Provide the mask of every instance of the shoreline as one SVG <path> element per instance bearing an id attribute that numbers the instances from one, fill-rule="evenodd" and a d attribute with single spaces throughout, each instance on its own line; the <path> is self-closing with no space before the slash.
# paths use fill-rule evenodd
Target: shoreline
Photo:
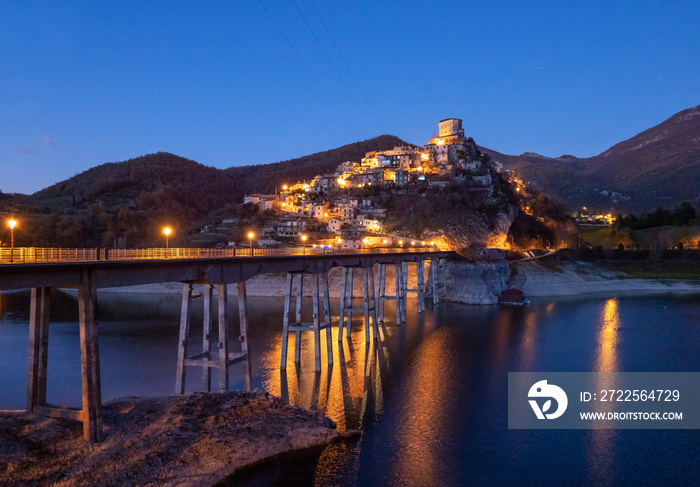
<path id="1" fill-rule="evenodd" d="M 33 485 L 44 484 L 68 486 L 87 485 L 214 485 L 257 465 L 263 464 L 283 455 L 312 448 L 323 448 L 334 441 L 358 435 L 352 431 L 339 433 L 334 423 L 320 411 L 311 411 L 285 403 L 282 399 L 264 392 L 228 392 L 224 393 L 198 393 L 182 396 L 147 398 L 130 397 L 112 400 L 103 405 L 103 442 L 91 445 L 82 439 L 82 426 L 79 422 L 41 417 L 25 413 L 0 415 L 0 484 L 17 485 Z"/>
<path id="2" fill-rule="evenodd" d="M 700 281 L 694 281 L 674 279 L 647 279 L 629 278 L 625 274 L 607 269 L 589 262 L 560 262 L 555 269 L 534 261 L 523 261 L 512 264 L 512 274 L 509 284 L 513 287 L 520 289 L 529 297 L 549 297 L 570 296 L 603 293 L 623 293 L 646 294 L 671 293 L 700 293 Z"/>
<path id="3" fill-rule="evenodd" d="M 536 260 L 510 262 L 511 275 L 500 283 L 492 276 L 480 275 L 463 275 L 452 278 L 448 287 L 450 291 L 446 297 L 449 301 L 466 304 L 497 304 L 497 289 L 513 288 L 520 289 L 529 297 L 554 297 L 584 295 L 600 293 L 700 293 L 700 280 L 695 281 L 676 279 L 646 279 L 630 278 L 622 273 L 610 270 L 592 263 L 576 261 L 558 263 L 555 269 Z M 260 274 L 247 281 L 246 289 L 248 297 L 284 297 L 285 287 L 285 274 Z M 182 284 L 178 282 L 161 283 L 98 289 L 100 293 L 177 294 L 182 293 Z M 340 298 L 340 271 L 335 269 L 329 274 L 330 294 L 332 298 Z M 476 286 L 484 287 L 483 291 L 468 302 L 459 294 Z M 387 272 L 387 294 L 391 295 L 394 291 L 393 269 L 389 268 Z M 362 280 L 355 280 L 355 296 L 363 295 Z M 310 282 L 306 281 L 304 285 L 303 295 L 309 298 L 312 294 Z M 415 287 L 415 276 L 412 272 L 409 276 L 409 287 Z M 194 292 L 203 292 L 207 286 L 201 285 L 194 285 Z M 230 284 L 227 291 L 231 295 L 236 292 L 236 284 Z M 409 295 L 409 299 L 415 299 L 415 295 Z M 473 267 L 479 264 L 468 264 Z"/>

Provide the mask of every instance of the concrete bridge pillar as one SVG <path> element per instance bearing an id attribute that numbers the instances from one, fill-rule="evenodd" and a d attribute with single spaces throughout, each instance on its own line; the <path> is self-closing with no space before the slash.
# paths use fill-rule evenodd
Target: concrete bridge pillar
<path id="1" fill-rule="evenodd" d="M 405 295 L 403 291 L 404 287 L 404 268 L 403 263 L 394 264 L 395 276 L 395 295 L 388 295 L 386 292 L 386 274 L 387 264 L 379 264 L 378 279 L 378 284 L 379 294 L 378 298 L 379 312 L 379 321 L 384 323 L 384 310 L 386 301 L 396 301 L 396 320 L 397 324 L 405 323 Z"/>
<path id="2" fill-rule="evenodd" d="M 424 260 L 418 259 L 416 262 L 416 288 L 408 288 L 409 262 L 402 262 L 402 274 L 403 280 L 402 291 L 404 298 L 404 304 L 408 293 L 415 293 L 417 297 L 417 310 L 420 314 L 425 311 L 424 294 Z M 405 309 L 404 311 L 404 320 L 405 318 Z"/>
<path id="3" fill-rule="evenodd" d="M 211 368 L 219 369 L 219 392 L 225 392 L 229 390 L 229 366 L 245 360 L 246 389 L 251 390 L 252 374 L 248 342 L 247 298 L 245 285 L 245 281 L 237 282 L 241 352 L 229 352 L 228 322 L 228 297 L 226 284 L 217 284 L 218 342 L 214 342 L 215 336 L 212 331 L 212 301 L 214 285 L 209 284 L 204 292 L 202 348 L 201 352 L 194 355 L 188 356 L 190 337 L 190 308 L 193 297 L 193 283 L 184 283 L 181 308 L 180 329 L 178 345 L 178 356 L 176 382 L 176 394 L 184 394 L 185 390 L 186 367 L 191 366 L 202 367 L 203 388 L 207 391 L 211 391 Z"/>
<path id="4" fill-rule="evenodd" d="M 78 300 L 82 388 L 82 408 L 78 409 L 46 403 L 50 304 L 50 287 L 32 288 L 30 310 L 27 394 L 27 412 L 50 417 L 76 420 L 83 422 L 83 438 L 93 444 L 102 440 L 102 415 L 99 349 L 99 338 L 95 310 L 96 290 L 93 283 L 91 272 L 87 269 L 82 272 L 81 282 L 78 286 Z"/>
<path id="5" fill-rule="evenodd" d="M 349 339 L 351 332 L 352 313 L 363 313 L 365 318 L 365 338 L 366 342 L 370 342 L 370 322 L 373 330 L 373 337 L 376 338 L 378 334 L 377 326 L 378 318 L 377 293 L 376 295 L 373 265 L 356 269 L 363 269 L 364 279 L 364 283 L 363 306 L 353 304 L 354 293 L 353 276 L 355 268 L 351 267 L 342 267 L 341 274 L 341 292 L 339 328 L 338 341 L 342 340 L 343 327 L 346 326 L 346 335 Z M 345 321 L 347 317 L 347 326 Z"/>
<path id="6" fill-rule="evenodd" d="M 280 365 L 281 369 L 286 369 L 289 333 L 295 332 L 295 363 L 300 363 L 301 337 L 301 331 L 312 331 L 314 335 L 314 347 L 315 371 L 321 371 L 321 342 L 320 331 L 326 329 L 327 363 L 333 365 L 332 335 L 328 276 L 327 272 L 310 274 L 312 283 L 312 310 L 313 322 L 302 322 L 302 304 L 304 273 L 300 272 L 288 272 L 285 293 L 285 300 L 283 322 L 283 338 Z M 295 320 L 290 323 L 290 316 L 293 284 L 295 276 L 298 276 L 296 293 Z M 323 308 L 320 303 L 320 289 L 323 285 Z M 323 309 L 323 321 L 321 321 L 321 309 Z"/>

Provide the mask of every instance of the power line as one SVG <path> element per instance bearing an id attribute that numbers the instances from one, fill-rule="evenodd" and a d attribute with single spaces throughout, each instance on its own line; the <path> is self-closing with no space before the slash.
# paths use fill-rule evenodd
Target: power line
<path id="1" fill-rule="evenodd" d="M 300 61 L 315 81 L 339 115 L 346 123 L 354 135 L 357 140 L 360 140 L 360 136 L 356 132 L 352 126 L 333 101 L 328 93 L 303 59 L 292 43 L 271 14 L 261 1 L 263 0 L 258 0 L 259 3 L 265 11 L 289 45 Z"/>
<path id="2" fill-rule="evenodd" d="M 310 2 L 335 47 L 346 68 L 350 74 L 364 100 L 367 105 L 372 113 L 380 128 L 382 132 L 386 132 L 382 125 L 375 111 L 362 90 L 360 85 L 353 73 L 335 40 L 317 8 L 316 7 L 314 1 L 310 0 Z"/>
<path id="3" fill-rule="evenodd" d="M 317 36 L 306 17 L 297 4 L 296 0 L 292 0 L 295 6 L 302 17 L 306 25 L 330 64 L 351 98 L 365 122 L 366 122 L 372 133 L 376 133 L 375 129 L 370 123 L 365 114 L 352 93 L 346 83 Z"/>

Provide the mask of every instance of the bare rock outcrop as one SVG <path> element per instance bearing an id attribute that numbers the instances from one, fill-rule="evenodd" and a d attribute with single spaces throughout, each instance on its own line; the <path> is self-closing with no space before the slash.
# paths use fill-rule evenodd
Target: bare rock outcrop
<path id="1" fill-rule="evenodd" d="M 89 485 L 213 485 L 229 476 L 238 468 L 287 451 L 324 445 L 340 435 L 333 422 L 318 411 L 310 411 L 284 403 L 280 398 L 264 393 L 229 392 L 220 394 L 199 393 L 187 396 L 156 398 L 126 398 L 106 403 L 103 408 L 104 441 L 92 446 L 82 440 L 82 426 L 77 422 L 40 418 L 25 414 L 11 417 L 0 417 L 0 485 L 47 485 L 66 486 Z"/>
<path id="2" fill-rule="evenodd" d="M 454 261 L 445 263 L 445 300 L 465 304 L 497 304 L 500 293 L 508 287 L 508 281 L 510 277 L 510 271 L 508 263 L 504 260 L 490 262 L 479 262 L 473 263 L 461 261 Z"/>

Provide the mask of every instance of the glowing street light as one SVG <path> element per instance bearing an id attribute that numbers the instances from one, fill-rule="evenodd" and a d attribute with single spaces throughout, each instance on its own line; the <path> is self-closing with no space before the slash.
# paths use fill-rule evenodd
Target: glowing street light
<path id="1" fill-rule="evenodd" d="M 251 231 L 247 235 L 250 241 L 250 244 L 251 256 L 253 256 L 253 240 L 255 237 L 255 233 Z"/>
<path id="2" fill-rule="evenodd" d="M 306 242 L 308 237 L 306 236 L 308 235 L 303 234 L 301 237 L 301 239 L 303 243 L 303 253 L 305 256 Z"/>
<path id="3" fill-rule="evenodd" d="M 14 227 L 16 226 L 17 222 L 13 219 L 7 221 L 11 231 L 11 247 L 10 260 L 11 264 L 13 261 L 13 257 L 14 251 L 13 253 L 14 247 Z"/>
<path id="4" fill-rule="evenodd" d="M 169 227 L 165 227 L 163 230 L 163 232 L 166 238 L 166 249 L 169 248 L 169 237 L 172 232 L 172 229 Z"/>

